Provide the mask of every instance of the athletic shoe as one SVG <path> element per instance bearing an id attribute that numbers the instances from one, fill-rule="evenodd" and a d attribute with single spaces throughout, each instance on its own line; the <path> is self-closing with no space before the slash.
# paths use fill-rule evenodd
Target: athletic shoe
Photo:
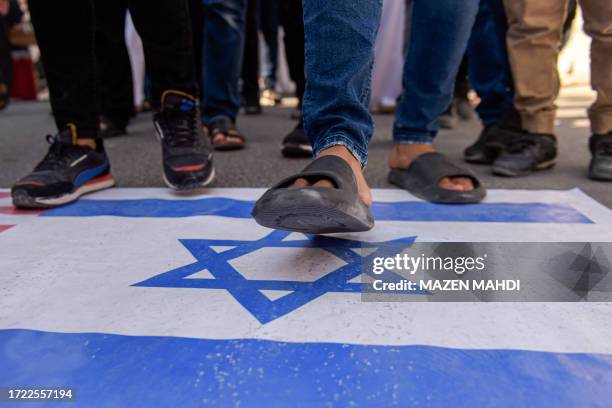
<path id="1" fill-rule="evenodd" d="M 609 134 L 601 135 L 594 134 L 590 137 L 589 144 L 590 150 L 592 155 L 592 159 L 589 168 L 589 177 L 595 180 L 606 181 L 612 181 L 612 132 L 607 133 Z"/>
<path id="2" fill-rule="evenodd" d="M 167 91 L 163 94 L 161 111 L 154 116 L 154 123 L 161 142 L 163 161 L 163 172 L 164 180 L 169 187 L 178 190 L 190 190 L 208 185 L 214 179 L 214 172 L 212 156 L 212 148 L 208 139 L 203 132 L 198 104 L 197 100 L 190 95 L 176 91 Z"/>
<path id="3" fill-rule="evenodd" d="M 496 125 L 491 125 L 489 126 L 485 126 L 481 132 L 478 139 L 471 145 L 464 150 L 464 158 L 466 162 L 478 164 L 491 164 L 498 155 L 498 150 L 487 146 L 487 141 L 492 133 L 496 130 Z"/>
<path id="4" fill-rule="evenodd" d="M 110 172 L 110 165 L 101 140 L 97 140 L 98 148 L 94 149 L 76 144 L 76 137 L 69 128 L 55 136 L 48 135 L 47 140 L 51 145 L 47 154 L 31 173 L 17 182 L 12 188 L 11 192 L 14 205 L 21 208 L 46 208 L 60 206 L 75 201 L 82 195 L 114 186 L 114 181 Z"/>
<path id="5" fill-rule="evenodd" d="M 541 170 L 548 169 L 554 166 L 557 153 L 557 144 L 555 136 L 551 134 L 539 134 L 523 131 L 517 133 L 507 150 L 501 152 L 498 158 L 493 163 L 492 170 L 494 174 L 510 177 L 516 177 L 528 175 L 535 170 Z"/>
<path id="6" fill-rule="evenodd" d="M 304 130 L 303 123 L 300 121 L 296 127 L 283 139 L 281 147 L 281 152 L 284 157 L 291 158 L 307 158 L 312 157 L 312 147 L 309 140 L 306 135 Z"/>

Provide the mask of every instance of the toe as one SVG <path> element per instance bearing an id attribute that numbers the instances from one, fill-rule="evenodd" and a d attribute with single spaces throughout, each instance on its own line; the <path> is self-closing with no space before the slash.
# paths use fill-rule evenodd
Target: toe
<path id="1" fill-rule="evenodd" d="M 468 177 L 455 177 L 457 178 L 453 178 L 454 182 L 462 186 L 464 191 L 470 191 L 474 189 L 474 186 L 472 180 Z"/>
<path id="2" fill-rule="evenodd" d="M 310 186 L 307 180 L 303 178 L 298 178 L 293 184 L 288 187 L 291 188 L 302 188 Z"/>
<path id="3" fill-rule="evenodd" d="M 442 188 L 449 190 L 463 191 L 464 189 L 463 185 L 460 184 L 455 182 L 454 179 L 448 178 L 449 177 L 445 177 L 440 180 L 439 185 Z"/>
<path id="4" fill-rule="evenodd" d="M 314 186 L 314 187 L 331 188 L 335 188 L 335 186 L 331 181 L 327 180 L 323 179 L 325 180 L 320 180 L 315 183 Z"/>

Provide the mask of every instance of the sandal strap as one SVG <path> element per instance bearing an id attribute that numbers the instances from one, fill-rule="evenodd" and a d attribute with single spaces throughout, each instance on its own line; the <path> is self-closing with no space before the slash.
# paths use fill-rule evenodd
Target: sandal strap
<path id="1" fill-rule="evenodd" d="M 314 183 L 323 179 L 332 181 L 338 189 L 347 191 L 353 194 L 357 194 L 357 183 L 352 169 L 346 161 L 336 156 L 322 156 L 313 161 L 299 173 L 284 179 L 271 188 L 273 189 L 286 188 L 292 184 L 298 179 L 303 178 L 314 184 Z"/>
<path id="2" fill-rule="evenodd" d="M 452 163 L 442 154 L 435 152 L 423 154 L 416 158 L 411 164 L 406 171 L 413 173 L 414 176 L 420 178 L 428 184 L 438 185 L 441 179 L 445 177 L 466 177 L 471 179 L 474 185 L 474 190 L 480 186 L 480 182 L 472 171 L 466 168 L 458 166 Z"/>
<path id="3" fill-rule="evenodd" d="M 210 135 L 211 141 L 214 141 L 217 136 L 222 135 L 226 137 L 231 137 L 240 139 L 243 143 L 245 141 L 245 137 L 237 130 L 232 122 L 229 118 L 222 118 L 212 122 L 207 126 L 210 131 Z"/>

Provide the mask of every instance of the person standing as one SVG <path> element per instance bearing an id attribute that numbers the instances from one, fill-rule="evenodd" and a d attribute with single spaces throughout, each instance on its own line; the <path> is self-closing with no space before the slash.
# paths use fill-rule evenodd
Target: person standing
<path id="1" fill-rule="evenodd" d="M 96 15 L 93 0 L 65 0 L 61 2 L 50 0 L 30 0 L 29 7 L 50 91 L 50 101 L 58 131 L 55 136 L 47 136 L 49 151 L 31 173 L 14 184 L 11 191 L 14 206 L 29 208 L 43 208 L 61 205 L 74 201 L 84 194 L 113 186 L 114 182 L 102 140 L 99 136 L 99 112 L 96 70 Z M 189 13 L 186 0 L 158 0 L 154 6 L 146 0 L 128 0 L 128 6 L 136 27 L 143 40 L 148 69 L 152 82 L 152 96 L 158 112 L 154 117 L 154 124 L 161 142 L 164 180 L 171 188 L 185 190 L 201 187 L 211 182 L 214 174 L 210 144 L 202 131 L 197 94 Z"/>
<path id="2" fill-rule="evenodd" d="M 500 175 L 514 177 L 527 175 L 536 170 L 548 169 L 555 165 L 557 154 L 557 141 L 554 133 L 556 113 L 555 101 L 559 92 L 560 83 L 557 67 L 557 59 L 563 36 L 563 27 L 568 8 L 569 0 L 504 0 L 509 25 L 507 37 L 508 52 L 514 80 L 515 95 L 514 104 L 521 117 L 522 127 L 514 133 L 514 137 L 510 147 L 493 162 L 493 173 Z M 591 85 L 597 96 L 588 111 L 592 133 L 589 142 L 592 159 L 589 168 L 589 177 L 596 180 L 612 181 L 612 6 L 609 0 L 582 0 L 580 4 L 583 14 L 585 31 L 591 38 Z"/>
<path id="3" fill-rule="evenodd" d="M 244 49 L 247 0 L 203 0 L 204 9 L 202 43 L 202 92 L 201 96 L 202 110 L 202 119 L 205 133 L 209 135 L 213 146 L 217 150 L 229 150 L 240 149 L 245 146 L 245 137 L 237 130 L 236 121 L 240 107 L 240 92 L 239 85 Z"/>
<path id="4" fill-rule="evenodd" d="M 368 230 L 374 226 L 369 207 L 373 200 L 362 170 L 367 163 L 368 145 L 374 130 L 372 117 L 368 110 L 375 41 L 382 9 L 382 2 L 338 0 L 331 2 L 324 0 L 304 0 L 306 75 L 307 80 L 303 108 L 305 129 L 313 147 L 314 161 L 301 172 L 283 180 L 266 192 L 257 202 L 253 210 L 254 220 L 266 227 L 313 233 L 352 232 Z M 389 158 L 389 181 L 423 199 L 443 203 L 476 203 L 485 197 L 485 189 L 470 171 L 456 166 L 433 148 L 432 143 L 439 127 L 438 118 L 451 102 L 455 78 L 466 47 L 478 7 L 478 0 L 414 0 L 409 52 L 404 65 L 403 87 L 404 91 L 397 109 L 393 132 L 394 145 Z"/>

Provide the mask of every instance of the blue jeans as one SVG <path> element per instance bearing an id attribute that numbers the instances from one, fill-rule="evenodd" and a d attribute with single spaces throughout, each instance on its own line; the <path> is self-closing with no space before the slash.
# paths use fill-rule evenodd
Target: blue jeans
<path id="1" fill-rule="evenodd" d="M 380 20 L 382 0 L 304 0 L 306 76 L 307 80 L 303 109 L 305 130 L 313 146 L 314 155 L 327 148 L 336 145 L 345 145 L 364 166 L 367 161 L 367 149 L 374 130 L 373 121 L 368 109 L 375 40 Z M 414 0 L 413 21 L 408 54 L 404 67 L 404 92 L 397 110 L 394 132 L 395 143 L 431 143 L 438 129 L 438 117 L 448 106 L 452 97 L 455 77 L 462 57 L 465 51 L 478 6 L 478 0 Z"/>
<path id="2" fill-rule="evenodd" d="M 514 96 L 513 81 L 507 54 L 506 43 L 507 22 L 502 0 L 481 0 L 480 5 L 468 47 L 468 67 L 470 82 L 481 100 L 476 110 L 484 126 L 494 125 L 512 105 Z"/>
<path id="3" fill-rule="evenodd" d="M 278 0 L 260 0 L 260 26 L 266 46 L 265 55 L 262 74 L 264 78 L 265 87 L 273 89 L 276 87 L 277 79 L 278 60 L 279 20 L 280 5 Z"/>
<path id="4" fill-rule="evenodd" d="M 205 124 L 222 117 L 228 118 L 235 122 L 240 106 L 239 82 L 243 57 L 244 41 L 244 29 L 245 25 L 247 0 L 203 0 L 204 8 L 202 85 L 201 99 L 202 111 L 202 119 Z"/>

